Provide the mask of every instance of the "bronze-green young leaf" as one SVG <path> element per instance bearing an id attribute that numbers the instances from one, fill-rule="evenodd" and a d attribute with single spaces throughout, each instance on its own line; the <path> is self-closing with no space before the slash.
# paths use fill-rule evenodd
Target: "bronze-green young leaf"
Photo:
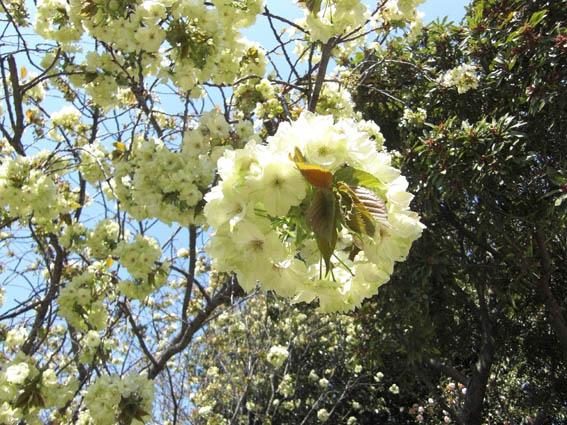
<path id="1" fill-rule="evenodd" d="M 335 195 L 331 190 L 319 189 L 316 193 L 310 206 L 307 212 L 307 218 L 311 229 L 314 233 L 317 244 L 320 251 L 326 267 L 326 275 L 331 268 L 331 258 L 334 252 L 338 236 L 337 231 L 337 217 L 340 213 Z"/>
<path id="2" fill-rule="evenodd" d="M 307 213 L 308 222 L 311 229 L 316 235 L 325 239 L 330 242 L 333 237 L 333 230 L 336 231 L 337 207 L 337 202 L 334 194 L 331 190 L 317 189 Z"/>
<path id="3" fill-rule="evenodd" d="M 356 256 L 361 250 L 356 244 L 353 244 L 352 246 L 348 257 L 350 261 L 354 261 Z"/>
<path id="4" fill-rule="evenodd" d="M 297 167 L 305 179 L 312 185 L 320 189 L 326 189 L 330 188 L 333 182 L 333 176 L 331 172 L 323 167 L 306 163 L 305 159 L 300 150 L 296 146 L 294 156 L 290 156 L 290 160 L 294 161 Z"/>
<path id="5" fill-rule="evenodd" d="M 91 0 L 87 0 L 82 3 L 82 6 L 80 12 L 81 16 L 86 17 L 91 17 L 95 16 L 98 10 L 98 7 L 95 1 Z"/>
<path id="6" fill-rule="evenodd" d="M 339 192 L 341 206 L 341 210 L 343 213 L 344 223 L 349 229 L 358 234 L 364 233 L 370 236 L 374 236 L 375 224 L 373 217 L 360 200 L 352 188 L 343 182 L 337 182 L 337 188 Z"/>
<path id="7" fill-rule="evenodd" d="M 140 396 L 132 396 L 126 397 L 122 397 L 119 406 L 120 411 L 119 416 L 119 421 L 125 425 L 130 425 L 134 419 L 144 423 L 144 417 L 149 416 L 149 413 L 140 406 L 142 401 Z"/>
<path id="8" fill-rule="evenodd" d="M 324 238 L 316 236 L 316 241 L 320 252 L 325 263 L 325 276 L 328 274 L 332 267 L 331 261 L 330 261 L 335 249 L 336 244 L 338 237 L 337 231 L 335 227 L 332 238 L 329 242 Z"/>
<path id="9" fill-rule="evenodd" d="M 15 407 L 26 409 L 32 407 L 45 408 L 45 402 L 36 383 L 29 383 L 24 390 L 17 399 L 15 403 Z"/>
<path id="10" fill-rule="evenodd" d="M 385 201 L 379 197 L 376 193 L 370 190 L 365 187 L 357 186 L 349 186 L 360 202 L 375 220 L 380 223 L 388 225 L 386 205 Z"/>
<path id="11" fill-rule="evenodd" d="M 316 14 L 320 11 L 322 2 L 322 0 L 301 0 L 301 2 L 305 2 L 307 8 L 311 13 Z"/>
<path id="12" fill-rule="evenodd" d="M 16 400 L 14 406 L 17 408 L 22 408 L 27 407 L 27 406 L 31 399 L 33 394 L 31 388 L 27 387 L 26 387 Z"/>

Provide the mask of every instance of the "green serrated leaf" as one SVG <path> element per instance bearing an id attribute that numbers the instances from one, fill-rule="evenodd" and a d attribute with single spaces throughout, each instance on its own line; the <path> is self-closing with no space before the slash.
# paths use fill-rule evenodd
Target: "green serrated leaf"
<path id="1" fill-rule="evenodd" d="M 375 225 L 370 214 L 369 213 L 360 202 L 356 202 L 352 213 L 349 219 L 348 223 L 353 229 L 359 233 L 364 233 L 371 237 L 375 234 Z"/>
<path id="2" fill-rule="evenodd" d="M 372 190 L 383 198 L 385 198 L 386 190 L 385 185 L 376 177 L 369 173 L 349 166 L 345 166 L 336 171 L 334 175 L 334 182 L 343 182 L 350 186 L 362 186 Z"/>
<path id="3" fill-rule="evenodd" d="M 367 234 L 371 236 L 374 234 L 375 226 L 372 217 L 350 187 L 343 182 L 337 182 L 337 188 L 339 193 L 340 205 L 344 223 L 350 230 L 358 234 Z"/>
<path id="4" fill-rule="evenodd" d="M 345 225 L 354 232 L 360 234 L 364 233 L 373 237 L 375 230 L 375 221 L 384 225 L 389 225 L 387 217 L 386 204 L 376 193 L 366 188 L 359 186 L 352 186 L 342 182 L 338 182 L 337 187 L 340 196 L 341 206 L 343 213 Z"/>

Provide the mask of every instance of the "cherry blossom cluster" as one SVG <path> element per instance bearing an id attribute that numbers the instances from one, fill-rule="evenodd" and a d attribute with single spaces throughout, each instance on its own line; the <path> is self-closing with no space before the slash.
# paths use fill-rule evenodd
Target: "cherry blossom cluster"
<path id="1" fill-rule="evenodd" d="M 33 220 L 49 229 L 54 229 L 53 219 L 77 207 L 78 196 L 69 186 L 59 180 L 65 169 L 63 159 L 55 160 L 48 151 L 44 150 L 33 156 L 26 157 L 22 156 L 3 156 L 0 166 L 0 208 L 5 208 L 5 213 L 14 218 L 33 216 Z"/>
<path id="2" fill-rule="evenodd" d="M 475 89 L 478 87 L 479 81 L 478 77 L 475 72 L 477 68 L 473 65 L 467 64 L 463 64 L 451 69 L 441 76 L 439 80 L 442 85 L 446 87 L 456 87 L 459 94 L 465 93 L 471 89 Z"/>
<path id="3" fill-rule="evenodd" d="M 135 81 L 139 82 L 138 61 L 134 54 L 141 53 L 142 75 L 157 77 L 164 82 L 171 81 L 180 89 L 192 92 L 192 96 L 199 97 L 204 94 L 199 85 L 212 79 L 215 84 L 230 84 L 243 75 L 263 75 L 266 62 L 263 50 L 255 43 L 251 43 L 242 37 L 238 30 L 252 25 L 264 6 L 264 0 L 247 0 L 235 2 L 231 0 L 217 0 L 212 3 L 201 0 L 145 0 L 107 1 L 85 0 L 42 0 L 38 2 L 35 25 L 36 32 L 45 38 L 59 42 L 64 50 L 71 52 L 80 51 L 85 47 L 80 43 L 82 35 L 88 35 L 100 42 L 104 49 L 85 52 L 85 60 L 78 66 L 67 64 L 67 70 L 77 72 L 70 80 L 78 87 L 83 87 L 100 106 L 109 107 L 117 104 L 120 90 Z M 44 64 L 48 66 L 56 57 L 49 53 Z"/>
<path id="4" fill-rule="evenodd" d="M 427 112 L 422 108 L 418 108 L 415 111 L 411 109 L 406 107 L 404 110 L 404 112 L 399 124 L 400 127 L 404 127 L 409 129 L 414 128 L 418 128 L 423 126 L 427 117 Z"/>
<path id="5" fill-rule="evenodd" d="M 204 197 L 207 202 L 204 211 L 207 221 L 214 229 L 207 249 L 219 271 L 236 270 L 241 287 L 249 291 L 260 282 L 261 287 L 297 301 L 310 302 L 317 298 L 322 311 L 343 311 L 355 308 L 366 298 L 375 294 L 379 286 L 388 281 L 395 262 L 404 260 L 414 239 L 420 236 L 423 227 L 417 214 L 408 209 L 412 196 L 407 191 L 407 181 L 391 164 L 390 155 L 382 149 L 380 129 L 370 123 L 344 119 L 335 122 L 332 116 L 321 116 L 306 112 L 295 122 L 282 124 L 276 134 L 262 144 L 251 141 L 243 149 L 227 150 L 218 162 L 219 183 Z"/>
<path id="6" fill-rule="evenodd" d="M 97 425 L 104 425 L 112 423 L 145 423 L 144 417 L 148 416 L 151 412 L 154 393 L 154 384 L 144 374 L 131 373 L 121 377 L 115 374 L 100 376 L 93 384 L 89 386 L 85 396 L 85 402 L 88 412 L 82 412 L 84 423 L 93 423 Z"/>
<path id="7" fill-rule="evenodd" d="M 424 0 L 388 0 L 385 5 L 385 9 L 386 11 L 385 15 L 390 19 L 395 21 L 400 20 L 412 20 L 416 18 L 416 7 L 420 4 L 424 2 Z"/>
<path id="8" fill-rule="evenodd" d="M 59 313 L 67 322 L 71 326 L 80 331 L 89 329 L 100 330 L 104 329 L 106 325 L 107 315 L 105 300 L 112 292 L 112 287 L 110 275 L 105 273 L 106 269 L 103 264 L 96 262 L 85 270 L 80 270 L 61 291 L 57 301 L 60 308 Z"/>
<path id="9" fill-rule="evenodd" d="M 297 21 L 298 24 L 304 25 L 309 29 L 311 41 L 326 43 L 331 37 L 344 35 L 358 29 L 365 24 L 366 20 L 370 17 L 370 13 L 365 4 L 358 0 L 331 0 L 333 1 L 306 2 L 300 3 L 304 8 L 305 17 Z"/>
<path id="10" fill-rule="evenodd" d="M 20 423 L 24 420 L 30 420 L 30 423 L 41 423 L 39 422 L 32 422 L 37 416 L 42 408 L 62 408 L 73 396 L 77 389 L 77 381 L 73 379 L 67 379 L 64 383 L 58 380 L 55 370 L 50 367 L 37 365 L 36 359 L 19 352 L 10 360 L 4 359 L 0 360 L 0 422 L 9 425 L 15 425 Z M 17 343 L 23 343 L 23 335 Z"/>
<path id="11" fill-rule="evenodd" d="M 159 139 L 135 139 L 132 147 L 126 158 L 125 146 L 117 150 L 117 158 L 114 162 L 114 170 L 113 181 L 114 191 L 123 208 L 138 220 L 155 217 L 168 224 L 175 222 L 186 225 L 203 223 L 201 215 L 203 194 L 214 179 L 214 164 L 223 151 L 241 136 L 250 137 L 253 131 L 251 124 L 242 123 L 233 131 L 221 114 L 214 110 L 202 116 L 198 127 L 185 132 L 180 152 L 171 150 Z M 87 163 L 92 164 L 94 158 Z"/>

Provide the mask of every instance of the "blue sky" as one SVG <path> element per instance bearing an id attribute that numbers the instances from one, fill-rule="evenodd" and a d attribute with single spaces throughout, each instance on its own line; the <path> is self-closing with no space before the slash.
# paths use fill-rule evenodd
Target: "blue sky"
<path id="1" fill-rule="evenodd" d="M 427 0 L 417 8 L 426 13 L 424 20 L 427 22 L 434 20 L 439 17 L 440 18 L 447 16 L 455 22 L 459 22 L 465 13 L 465 6 L 471 2 L 467 0 Z"/>

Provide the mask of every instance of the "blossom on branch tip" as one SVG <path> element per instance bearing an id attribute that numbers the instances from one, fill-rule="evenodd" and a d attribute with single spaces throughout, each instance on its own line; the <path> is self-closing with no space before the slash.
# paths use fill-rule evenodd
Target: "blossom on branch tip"
<path id="1" fill-rule="evenodd" d="M 363 299 L 373 296 L 380 286 L 388 281 L 395 262 L 405 260 L 413 241 L 419 237 L 423 228 L 418 215 L 408 209 L 412 196 L 407 191 L 407 182 L 391 164 L 390 154 L 377 150 L 376 140 L 382 138 L 377 127 L 364 122 L 305 112 L 294 122 L 281 124 L 276 134 L 268 138 L 266 145 L 251 141 L 242 149 L 226 151 L 218 161 L 219 182 L 206 197 L 205 217 L 214 230 L 207 249 L 218 271 L 236 271 L 242 287 L 249 292 L 259 283 L 264 290 L 272 290 L 297 302 L 318 300 L 321 311 L 348 311 L 359 305 Z"/>

